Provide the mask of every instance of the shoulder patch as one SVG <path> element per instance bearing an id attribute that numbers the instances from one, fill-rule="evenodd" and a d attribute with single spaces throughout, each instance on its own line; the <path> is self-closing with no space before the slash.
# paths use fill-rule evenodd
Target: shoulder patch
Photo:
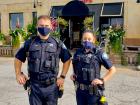
<path id="1" fill-rule="evenodd" d="M 63 42 L 59 39 L 57 38 L 55 38 L 51 36 L 51 38 L 55 40 L 57 43 L 59 47 L 63 46 Z"/>
<path id="2" fill-rule="evenodd" d="M 104 52 L 102 55 L 102 59 L 109 59 L 108 55 Z"/>

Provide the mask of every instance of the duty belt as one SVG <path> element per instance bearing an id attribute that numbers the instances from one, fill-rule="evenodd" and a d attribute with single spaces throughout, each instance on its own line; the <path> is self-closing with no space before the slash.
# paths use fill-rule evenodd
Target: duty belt
<path id="1" fill-rule="evenodd" d="M 56 78 L 49 78 L 51 79 L 41 80 L 32 80 L 31 78 L 31 81 L 37 83 L 41 85 L 48 86 L 55 83 L 56 82 Z"/>
<path id="2" fill-rule="evenodd" d="M 74 82 L 76 90 L 78 89 L 82 90 L 86 90 L 89 91 L 89 94 L 98 94 L 97 87 L 96 86 L 83 84 L 76 81 Z"/>

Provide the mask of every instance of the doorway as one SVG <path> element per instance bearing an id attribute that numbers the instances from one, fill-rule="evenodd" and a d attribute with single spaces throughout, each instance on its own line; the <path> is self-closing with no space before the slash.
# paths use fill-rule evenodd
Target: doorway
<path id="1" fill-rule="evenodd" d="M 67 48 L 71 49 L 76 48 L 82 47 L 81 46 L 81 42 L 82 34 L 84 30 L 84 26 L 83 22 L 85 18 L 86 17 L 79 17 L 81 16 L 77 17 L 74 16 L 69 19 L 64 18 L 68 21 L 68 25 L 65 29 L 61 28 L 60 31 L 61 37 L 59 38 L 63 41 Z"/>
<path id="2" fill-rule="evenodd" d="M 70 42 L 71 46 L 70 44 L 71 48 L 71 49 L 76 48 L 82 47 L 81 46 L 81 42 L 82 34 L 84 30 L 84 27 L 83 22 L 85 18 L 83 17 L 75 17 L 71 18 L 70 22 L 69 26 L 70 24 L 69 28 L 70 26 L 70 30 L 71 32 L 70 33 L 71 37 L 70 35 L 71 43 Z"/>
<path id="3" fill-rule="evenodd" d="M 69 23 L 68 30 L 68 34 L 66 35 L 70 37 L 66 39 L 68 40 L 69 38 L 69 42 L 71 43 L 69 43 L 65 41 L 67 47 L 68 45 L 70 49 L 77 48 L 81 46 L 81 42 L 82 32 L 84 29 L 83 21 L 85 18 L 85 17 L 89 15 L 89 10 L 86 4 L 81 1 L 77 0 L 72 0 L 74 1 L 71 1 L 64 6 L 62 10 L 62 17 L 64 17 Z"/>

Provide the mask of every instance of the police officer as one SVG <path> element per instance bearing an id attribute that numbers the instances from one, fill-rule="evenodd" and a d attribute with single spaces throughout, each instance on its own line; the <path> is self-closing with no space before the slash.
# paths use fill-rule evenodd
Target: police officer
<path id="1" fill-rule="evenodd" d="M 37 26 L 38 34 L 36 37 L 30 39 L 25 42 L 23 47 L 21 48 L 20 48 L 15 57 L 15 69 L 16 79 L 18 83 L 24 85 L 29 77 L 30 84 L 30 88 L 29 99 L 30 105 L 57 105 L 58 95 L 58 87 L 60 87 L 64 84 L 64 80 L 68 70 L 70 63 L 71 59 L 70 61 L 71 56 L 69 52 L 65 46 L 60 40 L 56 40 L 55 38 L 51 37 L 51 21 L 49 17 L 45 15 L 43 15 L 38 18 Z M 29 75 L 28 77 L 23 73 L 21 72 L 21 68 L 23 61 L 24 63 L 27 57 L 28 61 L 28 71 Z M 60 57 L 63 64 L 63 68 L 60 77 L 57 78 L 58 74 L 59 66 L 59 61 Z"/>
<path id="2" fill-rule="evenodd" d="M 99 48 L 100 47 L 95 46 L 95 43 L 96 39 L 92 31 L 88 30 L 87 29 L 84 33 L 83 31 L 82 42 L 82 48 L 79 48 L 74 55 L 73 60 L 73 64 L 74 74 L 72 74 L 71 78 L 74 82 L 76 90 L 76 95 L 77 105 L 104 105 L 104 104 L 100 102 L 101 97 L 100 96 L 100 92 L 104 91 L 103 90 L 103 85 L 106 81 L 110 79 L 110 78 L 115 72 L 116 71 L 114 66 L 113 66 L 106 53 Z M 108 71 L 104 77 L 102 79 L 100 76 L 101 65 L 103 65 Z M 105 104 L 107 105 L 107 103 Z"/>

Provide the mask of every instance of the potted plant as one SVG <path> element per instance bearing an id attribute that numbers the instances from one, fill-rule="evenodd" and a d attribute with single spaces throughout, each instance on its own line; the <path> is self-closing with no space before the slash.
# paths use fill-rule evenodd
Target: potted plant
<path id="1" fill-rule="evenodd" d="M 36 21 L 35 19 L 32 23 L 27 25 L 26 29 L 23 28 L 19 30 L 19 33 L 22 37 L 24 41 L 25 41 L 31 37 L 32 36 L 33 36 L 37 35 L 36 22 Z"/>
<path id="2" fill-rule="evenodd" d="M 89 30 L 93 30 L 94 26 L 93 28 L 93 21 L 94 21 L 92 17 L 86 17 L 83 23 L 84 24 L 84 28 Z"/>
<path id="3" fill-rule="evenodd" d="M 64 29 L 68 26 L 68 22 L 64 19 L 60 17 L 56 20 L 57 24 L 56 22 L 57 26 L 56 28 L 56 25 L 54 29 L 56 30 L 53 30 L 52 34 L 51 35 L 56 38 L 60 39 L 60 29 Z"/>
<path id="4" fill-rule="evenodd" d="M 15 48 L 19 48 L 20 44 L 20 37 L 19 32 L 20 34 L 20 29 L 16 28 L 18 29 L 12 30 L 11 29 L 9 33 L 12 38 L 12 47 Z"/>
<path id="5" fill-rule="evenodd" d="M 110 26 L 108 30 L 106 30 L 106 40 L 108 40 L 108 47 L 110 52 L 110 50 L 114 53 L 121 54 L 122 52 L 122 40 L 125 34 L 125 32 L 122 27 L 114 27 Z"/>
<path id="6" fill-rule="evenodd" d="M 64 19 L 60 17 L 57 19 L 57 21 L 59 25 L 59 27 L 67 28 L 66 27 L 68 26 L 68 22 Z"/>
<path id="7" fill-rule="evenodd" d="M 2 33 L 0 33 L 0 45 L 3 45 L 3 41 L 5 40 L 5 35 Z"/>
<path id="8" fill-rule="evenodd" d="M 26 34 L 25 30 L 21 28 L 17 28 L 14 30 L 10 30 L 10 32 L 9 33 L 12 38 L 12 42 L 13 52 L 13 56 L 14 56 L 20 46 L 22 38 L 23 36 L 23 39 Z"/>
<path id="9" fill-rule="evenodd" d="M 36 26 L 37 22 L 36 17 L 31 24 L 28 24 L 26 28 L 27 32 L 24 34 L 23 39 L 26 40 L 30 38 L 32 36 L 33 36 L 37 35 L 37 31 Z"/>
<path id="10" fill-rule="evenodd" d="M 121 63 L 120 61 L 119 63 L 127 65 L 125 64 L 127 64 L 126 61 L 125 57 L 123 56 L 124 54 L 123 55 L 122 44 L 123 38 L 125 34 L 125 32 L 121 26 L 110 26 L 106 31 L 106 37 L 105 38 L 106 42 L 105 47 L 105 51 L 109 53 L 111 56 L 115 56 L 111 58 L 113 59 L 115 57 L 120 58 Z"/>

